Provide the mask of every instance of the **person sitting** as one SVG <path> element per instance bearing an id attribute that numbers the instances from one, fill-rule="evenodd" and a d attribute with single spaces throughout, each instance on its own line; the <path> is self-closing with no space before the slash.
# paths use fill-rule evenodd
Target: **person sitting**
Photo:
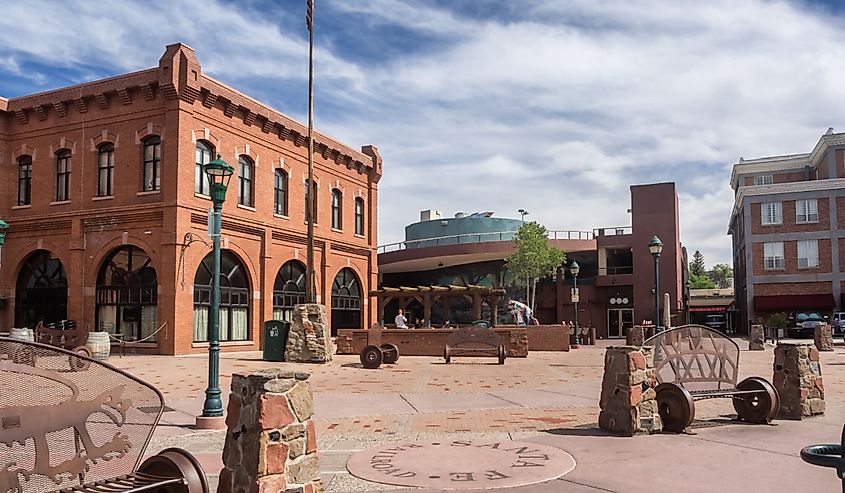
<path id="1" fill-rule="evenodd" d="M 395 325 L 397 329 L 407 329 L 407 320 L 405 316 L 404 315 L 404 310 L 399 308 L 399 312 L 395 318 Z"/>

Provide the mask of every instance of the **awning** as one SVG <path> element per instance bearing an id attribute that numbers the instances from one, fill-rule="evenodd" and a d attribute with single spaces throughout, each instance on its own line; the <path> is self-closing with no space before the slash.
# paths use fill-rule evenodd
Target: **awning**
<path id="1" fill-rule="evenodd" d="M 689 306 L 689 311 L 692 312 L 723 312 L 727 311 L 729 305 L 724 305 L 722 306 Z"/>
<path id="2" fill-rule="evenodd" d="M 784 295 L 754 296 L 754 306 L 755 310 L 770 311 L 793 310 L 804 310 L 831 309 L 836 307 L 835 299 L 832 294 L 806 294 L 802 295 Z"/>

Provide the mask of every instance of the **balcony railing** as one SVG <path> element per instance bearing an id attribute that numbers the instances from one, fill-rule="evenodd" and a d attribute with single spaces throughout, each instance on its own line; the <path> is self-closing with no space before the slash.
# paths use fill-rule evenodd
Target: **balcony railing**
<path id="1" fill-rule="evenodd" d="M 409 249 L 422 248 L 445 245 L 501 241 L 512 241 L 517 231 L 507 231 L 505 232 L 471 233 L 442 236 L 438 237 L 398 242 L 382 245 L 378 247 L 378 254 Z M 592 231 L 564 230 L 547 231 L 547 237 L 552 240 L 590 240 L 594 238 Z"/>
<path id="2" fill-rule="evenodd" d="M 595 237 L 609 236 L 613 236 L 628 235 L 633 234 L 633 228 L 630 226 L 624 226 L 622 227 L 618 227 L 598 228 L 593 231 Z"/>
<path id="3" fill-rule="evenodd" d="M 633 274 L 633 266 L 618 266 L 616 267 L 600 267 L 598 270 L 598 275 L 602 276 L 609 275 L 614 275 Z"/>

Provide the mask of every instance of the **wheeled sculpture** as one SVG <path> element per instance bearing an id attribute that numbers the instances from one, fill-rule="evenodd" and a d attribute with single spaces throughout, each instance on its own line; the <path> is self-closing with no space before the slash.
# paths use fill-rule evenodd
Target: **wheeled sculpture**
<path id="1" fill-rule="evenodd" d="M 506 349 L 502 341 L 502 337 L 494 331 L 487 328 L 473 326 L 455 330 L 449 337 L 444 348 L 444 357 L 446 365 L 451 362 L 452 357 L 459 356 L 485 356 L 496 357 L 499 365 L 504 365 L 507 354 Z"/>
<path id="2" fill-rule="evenodd" d="M 382 327 L 377 323 L 373 323 L 367 333 L 367 344 L 362 350 L 360 354 L 360 360 L 363 367 L 369 369 L 378 369 L 382 363 L 389 364 L 395 364 L 399 358 L 399 351 L 396 345 L 388 343 L 382 343 Z"/>

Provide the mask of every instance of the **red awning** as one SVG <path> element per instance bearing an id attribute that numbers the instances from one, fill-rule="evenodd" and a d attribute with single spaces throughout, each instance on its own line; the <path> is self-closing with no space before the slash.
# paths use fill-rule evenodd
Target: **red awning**
<path id="1" fill-rule="evenodd" d="M 755 310 L 769 311 L 784 310 L 808 310 L 829 309 L 836 308 L 835 297 L 831 294 L 805 294 L 803 295 L 784 295 L 754 296 L 754 306 Z"/>
<path id="2" fill-rule="evenodd" d="M 726 312 L 729 305 L 724 306 L 690 306 L 689 309 L 690 312 Z"/>

